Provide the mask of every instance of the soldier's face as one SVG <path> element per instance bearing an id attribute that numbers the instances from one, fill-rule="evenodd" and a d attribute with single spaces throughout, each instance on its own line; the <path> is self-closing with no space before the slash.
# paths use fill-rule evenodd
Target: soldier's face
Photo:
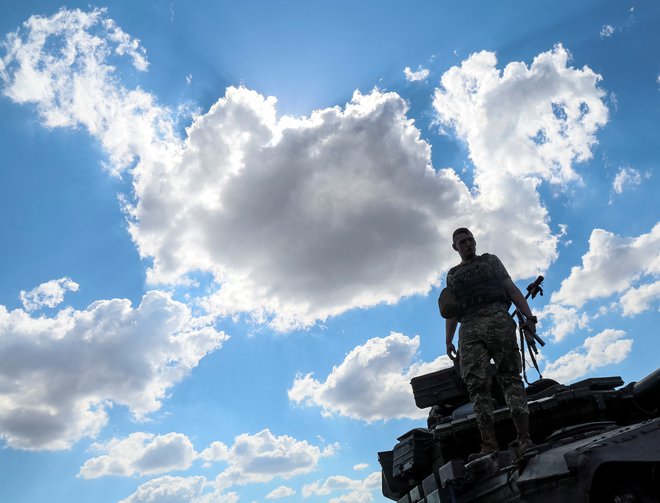
<path id="1" fill-rule="evenodd" d="M 453 247 L 459 254 L 463 260 L 473 258 L 476 254 L 476 241 L 471 233 L 460 233 L 455 236 L 454 240 Z"/>

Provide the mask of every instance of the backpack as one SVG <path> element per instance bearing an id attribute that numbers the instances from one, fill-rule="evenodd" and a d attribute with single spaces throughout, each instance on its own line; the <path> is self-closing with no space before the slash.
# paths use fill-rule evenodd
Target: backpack
<path id="1" fill-rule="evenodd" d="M 457 299 L 453 291 L 449 287 L 445 287 L 441 292 L 438 300 L 438 304 L 441 316 L 446 319 L 458 318 L 459 314 L 460 307 Z"/>

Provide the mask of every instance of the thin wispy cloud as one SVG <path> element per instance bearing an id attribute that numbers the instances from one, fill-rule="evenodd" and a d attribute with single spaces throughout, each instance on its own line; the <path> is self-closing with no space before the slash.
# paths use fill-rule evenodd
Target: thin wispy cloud
<path id="1" fill-rule="evenodd" d="M 294 496 L 296 493 L 295 489 L 287 486 L 279 486 L 265 496 L 265 499 L 277 499 L 289 497 Z"/>
<path id="2" fill-rule="evenodd" d="M 45 307 L 54 308 L 63 302 L 66 291 L 75 292 L 79 290 L 79 285 L 68 277 L 64 277 L 56 280 L 52 280 L 42 284 L 28 291 L 21 291 L 20 296 L 24 309 L 29 312 L 37 310 Z"/>
<path id="3" fill-rule="evenodd" d="M 613 181 L 612 187 L 615 193 L 619 194 L 623 193 L 624 189 L 638 185 L 642 182 L 642 176 L 638 170 L 628 167 L 621 167 L 617 173 Z"/>
<path id="4" fill-rule="evenodd" d="M 413 71 L 410 67 L 405 67 L 404 72 L 405 77 L 407 81 L 412 82 L 424 81 L 429 77 L 430 71 L 426 68 L 420 66 L 417 70 Z"/>
<path id="5" fill-rule="evenodd" d="M 606 24 L 604 25 L 603 25 L 600 31 L 600 37 L 603 38 L 608 38 L 614 35 L 614 34 L 616 30 L 613 26 Z"/>

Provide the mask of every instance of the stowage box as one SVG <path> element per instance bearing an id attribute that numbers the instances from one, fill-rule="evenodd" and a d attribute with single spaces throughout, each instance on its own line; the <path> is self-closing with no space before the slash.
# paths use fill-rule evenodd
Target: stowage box
<path id="1" fill-rule="evenodd" d="M 446 369 L 441 370 L 413 378 L 411 381 L 415 402 L 418 408 L 422 409 L 436 405 L 452 408 L 465 403 L 469 401 L 467 390 L 464 383 L 460 378 L 455 367 L 451 367 Z"/>
<path id="2" fill-rule="evenodd" d="M 428 429 L 418 428 L 410 431 L 397 439 L 399 440 L 393 451 L 393 474 L 395 478 L 403 476 L 405 477 L 418 475 L 427 471 L 431 462 L 431 449 L 433 441 L 433 435 Z"/>

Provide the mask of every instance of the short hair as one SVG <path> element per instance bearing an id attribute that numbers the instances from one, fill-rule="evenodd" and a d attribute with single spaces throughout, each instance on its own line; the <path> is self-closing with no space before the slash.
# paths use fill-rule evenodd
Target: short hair
<path id="1" fill-rule="evenodd" d="M 456 241 L 455 240 L 455 236 L 459 234 L 466 233 L 472 234 L 470 230 L 468 228 L 462 227 L 455 230 L 452 235 L 452 242 Z"/>

